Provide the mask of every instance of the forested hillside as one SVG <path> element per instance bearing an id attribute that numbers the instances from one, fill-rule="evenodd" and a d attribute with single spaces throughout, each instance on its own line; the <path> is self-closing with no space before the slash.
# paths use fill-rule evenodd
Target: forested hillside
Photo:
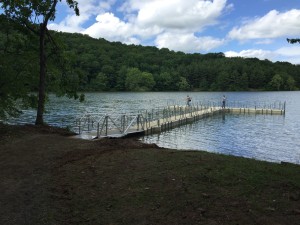
<path id="1" fill-rule="evenodd" d="M 236 91 L 259 90 L 298 90 L 300 86 L 300 65 L 295 65 L 285 62 L 273 62 L 266 60 L 260 60 L 256 58 L 226 58 L 223 53 L 195 54 L 188 54 L 158 48 L 123 44 L 119 42 L 109 42 L 103 39 L 95 39 L 86 35 L 57 32 L 50 31 L 54 40 L 48 40 L 49 43 L 55 41 L 59 52 L 49 45 L 48 49 L 49 63 L 47 71 L 47 83 L 48 91 L 64 89 L 87 91 L 182 91 L 186 90 L 193 91 Z M 24 85 L 34 91 L 37 87 L 37 76 L 29 75 L 37 73 L 38 63 L 38 39 L 22 35 L 11 27 L 2 26 L 0 30 L 1 71 L 1 79 L 11 80 L 12 74 L 17 74 L 20 81 L 25 81 Z M 19 88 L 20 84 L 15 87 Z"/>
<path id="2" fill-rule="evenodd" d="M 195 54 L 187 54 L 180 52 L 176 52 L 165 49 L 158 49 L 154 47 L 149 47 L 130 45 L 125 45 L 119 42 L 109 42 L 103 39 L 94 39 L 86 35 L 63 33 L 59 33 L 59 37 L 66 46 L 66 49 L 71 52 L 74 59 L 73 63 L 76 73 L 80 75 L 81 87 L 82 90 L 99 91 L 174 91 L 188 90 L 211 91 L 272 90 L 297 90 L 300 86 L 300 67 L 286 62 L 278 62 L 274 63 L 267 60 L 260 60 L 256 58 L 226 58 L 223 53 Z"/>

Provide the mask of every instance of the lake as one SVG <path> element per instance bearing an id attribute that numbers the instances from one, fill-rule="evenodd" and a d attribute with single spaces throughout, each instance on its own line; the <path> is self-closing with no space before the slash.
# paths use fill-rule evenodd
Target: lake
<path id="1" fill-rule="evenodd" d="M 63 127 L 67 126 L 72 127 L 76 117 L 88 113 L 109 113 L 136 112 L 139 110 L 148 110 L 155 108 L 173 104 L 184 105 L 186 96 L 190 94 L 193 103 L 209 101 L 220 102 L 224 93 L 226 95 L 228 102 L 243 102 L 246 104 L 257 102 L 268 105 L 277 102 L 282 102 L 286 101 L 286 112 L 285 116 L 279 115 L 235 115 L 231 114 L 219 115 L 203 119 L 191 124 L 185 125 L 160 134 L 145 136 L 140 139 L 146 143 L 154 143 L 161 147 L 171 148 L 181 150 L 203 150 L 212 152 L 258 159 L 266 161 L 277 162 L 283 161 L 300 164 L 300 128 L 299 124 L 300 118 L 300 92 L 295 92 L 193 92 L 171 92 L 119 93 L 86 93 L 86 99 L 83 103 L 65 98 L 57 98 L 51 94 L 46 107 L 45 120 L 48 124 Z M 34 123 L 35 119 L 35 110 L 23 110 L 23 115 L 16 119 L 11 119 L 7 122 L 20 124 L 29 123 Z"/>

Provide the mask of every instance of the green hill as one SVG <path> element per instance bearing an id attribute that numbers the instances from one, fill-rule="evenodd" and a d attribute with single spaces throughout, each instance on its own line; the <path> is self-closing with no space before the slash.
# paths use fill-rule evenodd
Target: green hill
<path id="1" fill-rule="evenodd" d="M 159 49 L 155 47 L 130 45 L 126 45 L 119 42 L 109 42 L 103 39 L 94 39 L 86 35 L 65 33 L 59 33 L 58 36 L 66 45 L 66 49 L 72 53 L 76 60 L 73 65 L 80 75 L 82 90 L 106 91 L 135 91 L 139 90 L 162 91 L 176 91 L 189 90 L 212 91 L 236 91 L 259 90 L 295 90 L 299 88 L 300 84 L 300 76 L 299 78 L 300 67 L 286 62 L 278 62 L 274 63 L 267 60 L 260 60 L 256 58 L 228 58 L 222 53 L 196 54 L 186 54 L 182 52 L 177 52 L 171 51 L 165 48 Z M 137 70 L 132 71 L 133 67 Z M 135 76 L 131 76 L 132 72 Z"/>
<path id="2" fill-rule="evenodd" d="M 268 60 L 260 60 L 256 58 L 227 58 L 223 53 L 191 54 L 171 51 L 165 48 L 159 49 L 155 47 L 136 45 L 126 45 L 119 42 L 110 42 L 103 39 L 95 39 L 88 36 L 76 33 L 67 33 L 50 31 L 51 37 L 47 39 L 48 62 L 47 84 L 48 91 L 61 90 L 72 92 L 74 89 L 82 91 L 238 91 L 261 90 L 298 90 L 300 86 L 300 66 L 285 62 L 278 62 L 274 63 Z M 33 75 L 38 73 L 38 39 L 27 33 L 21 28 L 8 23 L 0 16 L 1 23 L 0 34 L 0 47 L 2 67 L 1 65 L 1 74 L 25 74 L 26 85 L 32 90 L 37 90 L 38 76 Z"/>

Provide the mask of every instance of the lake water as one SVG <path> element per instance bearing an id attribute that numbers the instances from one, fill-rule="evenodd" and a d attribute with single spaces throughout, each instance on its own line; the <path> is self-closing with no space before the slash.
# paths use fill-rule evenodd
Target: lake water
<path id="1" fill-rule="evenodd" d="M 220 102 L 221 98 L 225 94 L 229 102 L 243 102 L 246 104 L 257 102 L 267 105 L 276 102 L 282 102 L 286 101 L 286 112 L 285 116 L 279 115 L 233 115 L 231 114 L 219 115 L 200 120 L 192 124 L 185 125 L 160 134 L 146 136 L 140 139 L 147 143 L 155 143 L 159 146 L 181 150 L 202 150 L 219 153 L 239 156 L 274 162 L 279 162 L 283 161 L 300 164 L 300 128 L 299 124 L 300 118 L 300 92 L 229 92 L 225 93 L 215 92 L 148 92 L 144 93 L 87 93 L 85 102 L 81 103 L 65 98 L 57 98 L 51 95 L 46 107 L 45 121 L 51 125 L 66 127 L 65 126 L 71 127 L 76 117 L 88 113 L 101 113 L 136 112 L 139 110 L 147 110 L 172 104 L 184 105 L 186 96 L 190 94 L 193 103 L 209 101 Z M 34 123 L 35 119 L 35 110 L 24 110 L 23 114 L 20 118 L 11 120 L 8 122 L 21 124 L 26 123 Z"/>

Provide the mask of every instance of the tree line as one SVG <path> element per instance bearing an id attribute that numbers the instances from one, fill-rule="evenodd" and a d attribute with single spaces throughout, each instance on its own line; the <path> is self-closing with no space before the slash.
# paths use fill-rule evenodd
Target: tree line
<path id="1" fill-rule="evenodd" d="M 226 57 L 222 52 L 203 54 L 198 53 L 190 54 L 172 51 L 165 48 L 159 49 L 155 47 L 136 45 L 126 45 L 119 42 L 110 42 L 102 38 L 96 39 L 84 34 L 57 32 L 47 30 L 47 36 L 45 36 L 45 55 L 47 55 L 47 65 L 45 73 L 45 92 L 54 92 L 60 95 L 66 94 L 70 97 L 78 98 L 77 93 L 81 91 L 248 91 L 257 90 L 286 91 L 299 90 L 300 84 L 300 65 L 296 65 L 286 62 L 272 62 L 268 60 L 260 60 L 256 58 Z M 32 93 L 40 90 L 40 84 L 39 37 L 26 29 L 21 25 L 11 21 L 6 17 L 0 14 L 0 76 L 0 117 L 17 112 L 17 106 L 21 103 L 26 106 L 37 107 L 38 97 Z"/>
<path id="2" fill-rule="evenodd" d="M 222 53 L 194 54 L 186 54 L 182 52 L 177 52 L 171 51 L 165 48 L 159 49 L 155 47 L 131 45 L 126 45 L 119 42 L 109 42 L 103 39 L 95 39 L 86 35 L 65 33 L 57 33 L 57 35 L 65 45 L 65 48 L 72 57 L 72 66 L 78 76 L 80 85 L 79 89 L 83 91 L 241 91 L 258 90 L 285 91 L 298 90 L 300 86 L 300 66 L 285 62 L 272 62 L 268 60 L 260 60 L 256 58 L 243 58 L 239 57 L 229 58 Z"/>

